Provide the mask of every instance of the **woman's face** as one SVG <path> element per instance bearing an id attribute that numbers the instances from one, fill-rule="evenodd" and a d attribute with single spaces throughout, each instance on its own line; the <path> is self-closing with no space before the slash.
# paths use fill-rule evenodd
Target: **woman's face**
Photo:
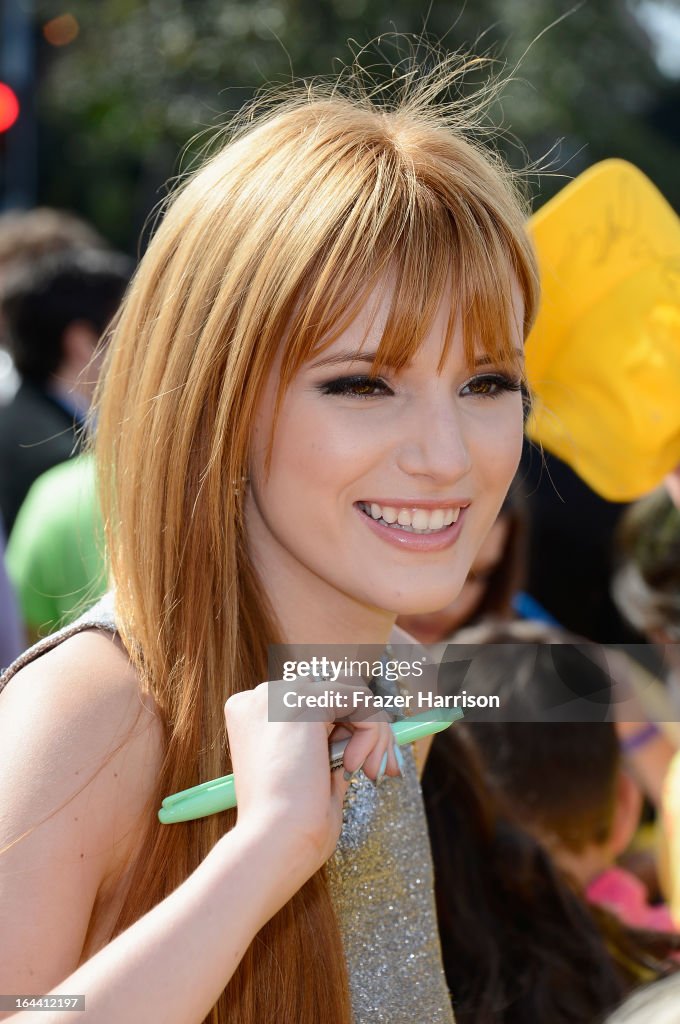
<path id="1" fill-rule="evenodd" d="M 522 439 L 522 401 L 518 380 L 478 352 L 478 366 L 471 374 L 465 360 L 461 332 L 457 329 L 441 372 L 437 372 L 449 314 L 447 300 L 443 300 L 428 335 L 411 364 L 397 373 L 389 369 L 373 381 L 367 376 L 389 309 L 389 291 L 376 288 L 355 320 L 326 351 L 303 366 L 284 395 L 274 437 L 269 476 L 264 467 L 279 377 L 277 364 L 271 372 L 253 427 L 245 512 L 250 550 L 277 612 L 300 601 L 312 617 L 321 609 L 346 621 L 380 611 L 395 614 L 430 612 L 450 604 L 461 590 L 478 551 L 495 520 L 518 464 Z M 522 302 L 516 293 L 516 348 L 521 351 Z"/>
<path id="2" fill-rule="evenodd" d="M 420 642 L 424 644 L 433 644 L 444 640 L 467 623 L 477 611 L 484 597 L 489 584 L 489 579 L 498 567 L 504 556 L 509 530 L 508 520 L 501 515 L 492 526 L 475 557 L 468 576 L 458 596 L 446 608 L 424 615 L 407 615 L 398 617 L 398 625 Z"/>

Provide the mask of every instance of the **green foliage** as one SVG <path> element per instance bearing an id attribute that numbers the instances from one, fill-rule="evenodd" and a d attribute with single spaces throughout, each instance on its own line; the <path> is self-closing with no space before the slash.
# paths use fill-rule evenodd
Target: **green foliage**
<path id="1" fill-rule="evenodd" d="M 194 136 L 221 123 L 263 84 L 335 72 L 352 58 L 351 50 L 393 30 L 414 36 L 425 30 L 448 48 L 490 52 L 516 73 L 494 115 L 508 133 L 504 145 L 513 164 L 539 159 L 564 139 L 553 155 L 552 168 L 570 177 L 597 159 L 616 154 L 633 160 L 649 174 L 673 201 L 680 198 L 671 168 L 676 149 L 661 112 L 676 87 L 656 70 L 648 41 L 623 0 L 588 0 L 568 15 L 569 6 L 556 0 L 469 0 L 463 7 L 435 1 L 429 9 L 414 0 L 92 0 L 71 0 L 69 10 L 79 21 L 80 33 L 70 45 L 56 49 L 45 45 L 39 100 L 42 146 L 41 201 L 78 209 L 116 243 L 133 250 L 144 218 L 164 193 L 164 183 L 180 170 L 179 154 Z M 537 179 L 538 202 L 561 186 L 562 177 Z M 36 2 L 39 24 L 62 12 L 52 0 Z M 527 152 L 511 140 L 519 138 Z"/>

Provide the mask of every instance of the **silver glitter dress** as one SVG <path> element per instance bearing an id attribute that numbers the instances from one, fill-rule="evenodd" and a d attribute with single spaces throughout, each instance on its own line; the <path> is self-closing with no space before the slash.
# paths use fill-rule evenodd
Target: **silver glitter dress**
<path id="1" fill-rule="evenodd" d="M 404 746 L 404 779 L 385 778 L 378 788 L 361 772 L 351 782 L 345 803 L 343 828 L 335 851 L 327 865 L 330 888 L 341 930 L 348 970 L 355 1024 L 453 1024 L 454 1019 L 441 959 L 433 895 L 433 873 L 426 822 L 412 748 Z M 0 679 L 0 690 L 19 669 L 70 636 L 90 627 L 115 632 L 113 599 L 110 593 L 76 622 L 39 642 L 11 665 Z"/>

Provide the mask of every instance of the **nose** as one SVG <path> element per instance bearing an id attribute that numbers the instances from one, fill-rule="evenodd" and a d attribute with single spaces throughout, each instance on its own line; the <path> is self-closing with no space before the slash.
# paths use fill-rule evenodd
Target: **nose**
<path id="1" fill-rule="evenodd" d="M 410 476 L 419 476 L 441 486 L 451 485 L 464 478 L 472 469 L 472 460 L 466 432 L 464 419 L 456 408 L 455 399 L 448 393 L 438 398 L 432 398 L 426 403 L 418 403 L 403 420 L 397 455 L 397 462 L 400 469 Z"/>

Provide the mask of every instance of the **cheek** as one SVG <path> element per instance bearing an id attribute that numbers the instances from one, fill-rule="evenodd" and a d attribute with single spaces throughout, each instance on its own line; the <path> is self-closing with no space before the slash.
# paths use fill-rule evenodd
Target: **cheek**
<path id="1" fill-rule="evenodd" d="M 304 536 L 305 545 L 337 529 L 338 509 L 346 506 L 346 493 L 365 458 L 365 439 L 356 426 L 345 423 L 320 409 L 318 399 L 285 402 L 275 429 L 269 476 L 264 478 L 264 455 L 256 460 L 260 465 L 258 490 L 271 527 L 286 534 L 289 544 L 296 533 Z"/>
<path id="2" fill-rule="evenodd" d="M 357 417 L 333 416 L 330 409 L 326 413 L 316 400 L 292 404 L 281 416 L 276 431 L 272 462 L 272 478 L 276 478 L 278 487 L 294 492 L 301 498 L 303 492 L 315 495 L 317 500 L 328 506 L 338 499 L 342 500 L 344 489 L 349 486 L 371 457 L 367 449 L 367 439 Z"/>
<path id="3" fill-rule="evenodd" d="M 499 492 L 504 496 L 518 467 L 522 449 L 523 431 L 522 405 L 521 400 L 507 404 L 497 417 L 487 417 L 475 424 L 475 429 L 470 432 L 470 448 L 474 469 L 489 495 Z"/>

